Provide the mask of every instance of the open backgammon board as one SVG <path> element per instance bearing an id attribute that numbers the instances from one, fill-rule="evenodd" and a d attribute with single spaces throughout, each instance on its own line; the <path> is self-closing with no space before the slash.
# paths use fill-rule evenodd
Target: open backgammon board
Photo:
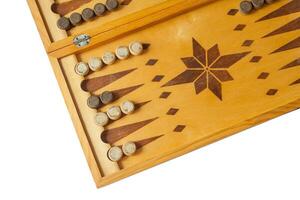
<path id="1" fill-rule="evenodd" d="M 247 2 L 241 6 L 239 0 L 125 0 L 121 1 L 91 0 L 28 0 L 29 5 L 76 129 L 94 179 L 98 188 L 153 166 L 176 157 L 293 110 L 300 108 L 300 0 L 277 0 L 261 6 Z M 129 144 L 128 152 L 124 151 L 124 144 Z"/>

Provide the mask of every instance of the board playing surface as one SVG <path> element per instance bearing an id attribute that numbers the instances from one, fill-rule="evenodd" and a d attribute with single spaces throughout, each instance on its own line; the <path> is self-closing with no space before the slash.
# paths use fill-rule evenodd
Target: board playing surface
<path id="1" fill-rule="evenodd" d="M 300 0 L 279 0 L 247 15 L 242 14 L 238 11 L 239 1 L 233 0 L 200 1 L 158 0 L 131 1 L 116 12 L 77 27 L 68 32 L 59 30 L 55 25 L 59 15 L 49 9 L 54 2 L 50 1 L 29 0 L 31 6 L 51 62 L 59 81 L 97 185 L 102 186 L 225 137 L 280 115 L 298 108 L 300 104 L 300 36 Z M 87 62 L 92 57 L 101 57 L 105 51 L 114 51 L 118 46 L 129 45 L 133 41 L 141 41 L 145 49 L 142 55 L 132 56 L 125 60 L 121 60 L 83 78 L 74 73 L 74 65 L 80 61 Z M 94 117 L 97 112 L 106 111 L 113 105 L 119 105 L 125 100 L 133 101 L 137 107 L 135 112 L 109 124 L 105 128 L 97 126 L 94 122 Z M 138 151 L 133 156 L 125 157 L 117 163 L 111 162 L 107 157 L 107 151 L 112 146 L 120 146 L 129 141 L 137 143 Z M 112 91 L 116 97 L 114 102 L 97 110 L 90 109 L 85 102 L 90 95 L 99 95 L 105 91 Z M 91 45 L 82 49 L 71 46 L 69 39 L 80 33 L 92 34 Z M 78 11 L 102 1 L 87 1 L 71 12 Z M 106 35 L 104 29 L 111 26 L 111 35 Z M 117 25 L 122 23 L 128 26 L 119 30 Z M 144 13 L 148 13 L 152 20 L 148 20 Z M 69 17 L 70 13 L 64 14 Z"/>

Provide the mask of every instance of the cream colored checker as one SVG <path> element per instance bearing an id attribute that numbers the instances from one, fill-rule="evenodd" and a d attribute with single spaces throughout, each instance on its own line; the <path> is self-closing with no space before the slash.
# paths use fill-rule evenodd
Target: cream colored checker
<path id="1" fill-rule="evenodd" d="M 143 47 L 142 43 L 138 42 L 133 42 L 129 45 L 129 49 L 131 54 L 136 56 L 142 54 L 143 52 Z"/>
<path id="2" fill-rule="evenodd" d="M 83 62 L 80 62 L 76 64 L 75 67 L 75 71 L 78 75 L 85 76 L 89 73 L 89 67 L 87 63 Z"/>
<path id="3" fill-rule="evenodd" d="M 122 150 L 123 152 L 126 156 L 130 156 L 134 154 L 136 152 L 137 148 L 135 143 L 133 142 L 128 142 L 126 143 L 122 146 Z"/>
<path id="4" fill-rule="evenodd" d="M 106 64 L 109 65 L 113 64 L 116 60 L 116 55 L 114 53 L 110 52 L 105 52 L 102 57 L 102 61 Z"/>
<path id="5" fill-rule="evenodd" d="M 110 108 L 109 109 L 107 112 L 108 117 L 112 120 L 116 120 L 120 118 L 122 115 L 122 114 L 121 110 L 119 106 L 114 106 Z"/>
<path id="6" fill-rule="evenodd" d="M 121 104 L 121 109 L 124 114 L 130 114 L 134 112 L 135 108 L 135 106 L 133 102 L 129 101 L 126 101 Z"/>
<path id="7" fill-rule="evenodd" d="M 100 126 L 104 126 L 108 124 L 109 122 L 109 118 L 106 113 L 100 112 L 96 114 L 95 117 L 95 123 Z"/>
<path id="8" fill-rule="evenodd" d="M 115 52 L 117 57 L 121 60 L 123 60 L 129 57 L 130 56 L 130 52 L 128 48 L 129 47 L 123 46 L 121 46 L 117 48 Z"/>
<path id="9" fill-rule="evenodd" d="M 111 161 L 116 162 L 120 160 L 123 156 L 123 153 L 120 147 L 111 147 L 108 151 L 107 157 L 108 155 L 108 157 Z"/>
<path id="10" fill-rule="evenodd" d="M 104 65 L 101 59 L 102 58 L 95 57 L 93 57 L 89 60 L 88 65 L 89 63 L 89 68 L 93 71 L 99 71 Z"/>

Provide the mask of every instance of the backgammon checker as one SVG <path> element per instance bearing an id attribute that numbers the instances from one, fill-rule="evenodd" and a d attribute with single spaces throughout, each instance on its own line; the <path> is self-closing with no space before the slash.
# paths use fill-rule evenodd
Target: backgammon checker
<path id="1" fill-rule="evenodd" d="M 273 1 L 247 0 L 242 2 L 237 0 L 135 0 L 127 1 L 85 0 L 81 1 L 28 0 L 32 13 L 69 110 L 97 187 L 104 186 L 171 159 L 296 109 L 300 107 L 300 0 L 279 0 Z"/>

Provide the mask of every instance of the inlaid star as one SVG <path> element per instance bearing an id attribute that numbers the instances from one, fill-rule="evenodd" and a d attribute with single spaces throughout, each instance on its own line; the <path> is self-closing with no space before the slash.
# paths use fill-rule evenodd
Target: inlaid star
<path id="1" fill-rule="evenodd" d="M 222 87 L 221 83 L 224 82 L 233 80 L 233 77 L 228 73 L 227 69 L 251 52 L 240 53 L 221 56 L 220 55 L 219 49 L 217 44 L 212 47 L 206 51 L 193 37 L 193 56 L 189 57 L 181 58 L 181 59 L 188 69 L 171 80 L 161 87 L 170 86 L 189 83 L 194 83 L 196 94 L 198 94 L 208 88 L 209 90 L 221 100 L 222 100 Z"/>

